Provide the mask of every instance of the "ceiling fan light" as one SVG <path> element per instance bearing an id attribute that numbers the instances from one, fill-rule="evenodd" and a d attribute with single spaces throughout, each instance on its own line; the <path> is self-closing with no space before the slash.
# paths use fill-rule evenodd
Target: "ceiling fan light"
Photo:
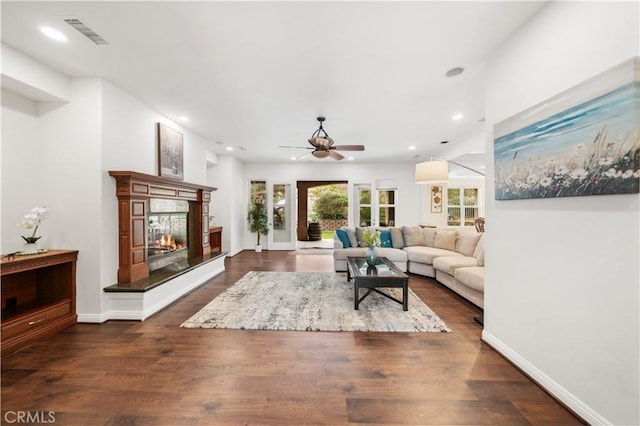
<path id="1" fill-rule="evenodd" d="M 325 158 L 329 156 L 329 151 L 319 150 L 317 151 L 312 152 L 312 155 L 317 158 Z"/>

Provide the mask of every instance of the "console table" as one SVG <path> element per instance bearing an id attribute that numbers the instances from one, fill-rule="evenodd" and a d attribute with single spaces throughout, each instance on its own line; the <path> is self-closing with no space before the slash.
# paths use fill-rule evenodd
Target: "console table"
<path id="1" fill-rule="evenodd" d="M 38 340 L 39 338 L 53 334 L 72 325 L 77 322 L 75 293 L 76 283 L 76 265 L 78 250 L 50 250 L 45 253 L 10 257 L 4 256 L 0 264 L 1 286 L 1 355 L 4 356 L 14 352 Z"/>

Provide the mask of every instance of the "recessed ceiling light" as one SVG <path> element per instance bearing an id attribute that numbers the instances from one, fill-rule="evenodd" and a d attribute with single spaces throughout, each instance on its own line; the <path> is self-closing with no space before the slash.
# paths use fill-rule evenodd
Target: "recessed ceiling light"
<path id="1" fill-rule="evenodd" d="M 463 114 L 459 113 L 455 114 L 450 118 L 453 120 L 459 120 L 463 118 L 464 117 Z"/>
<path id="2" fill-rule="evenodd" d="M 61 42 L 66 42 L 67 40 L 67 36 L 61 32 L 53 28 L 45 26 L 41 27 L 40 26 L 40 30 L 43 34 L 52 39 Z"/>
<path id="3" fill-rule="evenodd" d="M 227 148 L 226 146 L 226 150 L 229 151 L 233 151 L 233 147 L 228 146 Z"/>
<path id="4" fill-rule="evenodd" d="M 354 157 L 350 156 L 349 158 L 348 156 L 348 160 L 354 160 Z"/>
<path id="5" fill-rule="evenodd" d="M 290 159 L 295 161 L 297 158 L 298 157 L 290 157 L 292 158 Z"/>
<path id="6" fill-rule="evenodd" d="M 463 73 L 464 72 L 464 68 L 460 67 L 456 67 L 447 71 L 446 74 L 447 77 L 452 77 L 457 76 Z"/>
<path id="7" fill-rule="evenodd" d="M 179 116 L 178 119 L 184 122 L 190 122 L 189 117 L 185 116 Z"/>
<path id="8" fill-rule="evenodd" d="M 410 150 L 415 150 L 416 148 L 416 146 L 412 146 L 414 145 L 410 146 L 407 148 Z"/>

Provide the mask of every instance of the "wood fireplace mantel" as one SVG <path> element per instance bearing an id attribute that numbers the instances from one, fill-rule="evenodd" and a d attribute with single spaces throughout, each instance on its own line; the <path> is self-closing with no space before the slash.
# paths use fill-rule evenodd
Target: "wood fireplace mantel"
<path id="1" fill-rule="evenodd" d="M 159 198 L 183 200 L 189 201 L 189 233 L 194 236 L 189 245 L 189 254 L 195 256 L 203 256 L 210 253 L 209 234 L 209 203 L 211 199 L 211 193 L 218 188 L 184 182 L 173 179 L 130 171 L 109 171 L 109 175 L 116 179 L 116 195 L 118 199 L 119 245 L 119 255 L 118 282 L 123 283 L 130 283 L 148 277 L 149 273 L 146 245 L 147 235 L 146 217 L 147 211 L 147 199 L 152 198 Z"/>

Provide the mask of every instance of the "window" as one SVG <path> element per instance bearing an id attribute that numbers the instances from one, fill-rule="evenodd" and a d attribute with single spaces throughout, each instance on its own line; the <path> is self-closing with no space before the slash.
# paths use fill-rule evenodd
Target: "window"
<path id="1" fill-rule="evenodd" d="M 479 215 L 479 188 L 447 188 L 448 202 L 448 226 L 474 226 L 474 221 Z"/>
<path id="2" fill-rule="evenodd" d="M 387 226 L 395 226 L 395 190 L 378 190 L 378 200 L 379 222 L 380 226 L 386 227 Z"/>

